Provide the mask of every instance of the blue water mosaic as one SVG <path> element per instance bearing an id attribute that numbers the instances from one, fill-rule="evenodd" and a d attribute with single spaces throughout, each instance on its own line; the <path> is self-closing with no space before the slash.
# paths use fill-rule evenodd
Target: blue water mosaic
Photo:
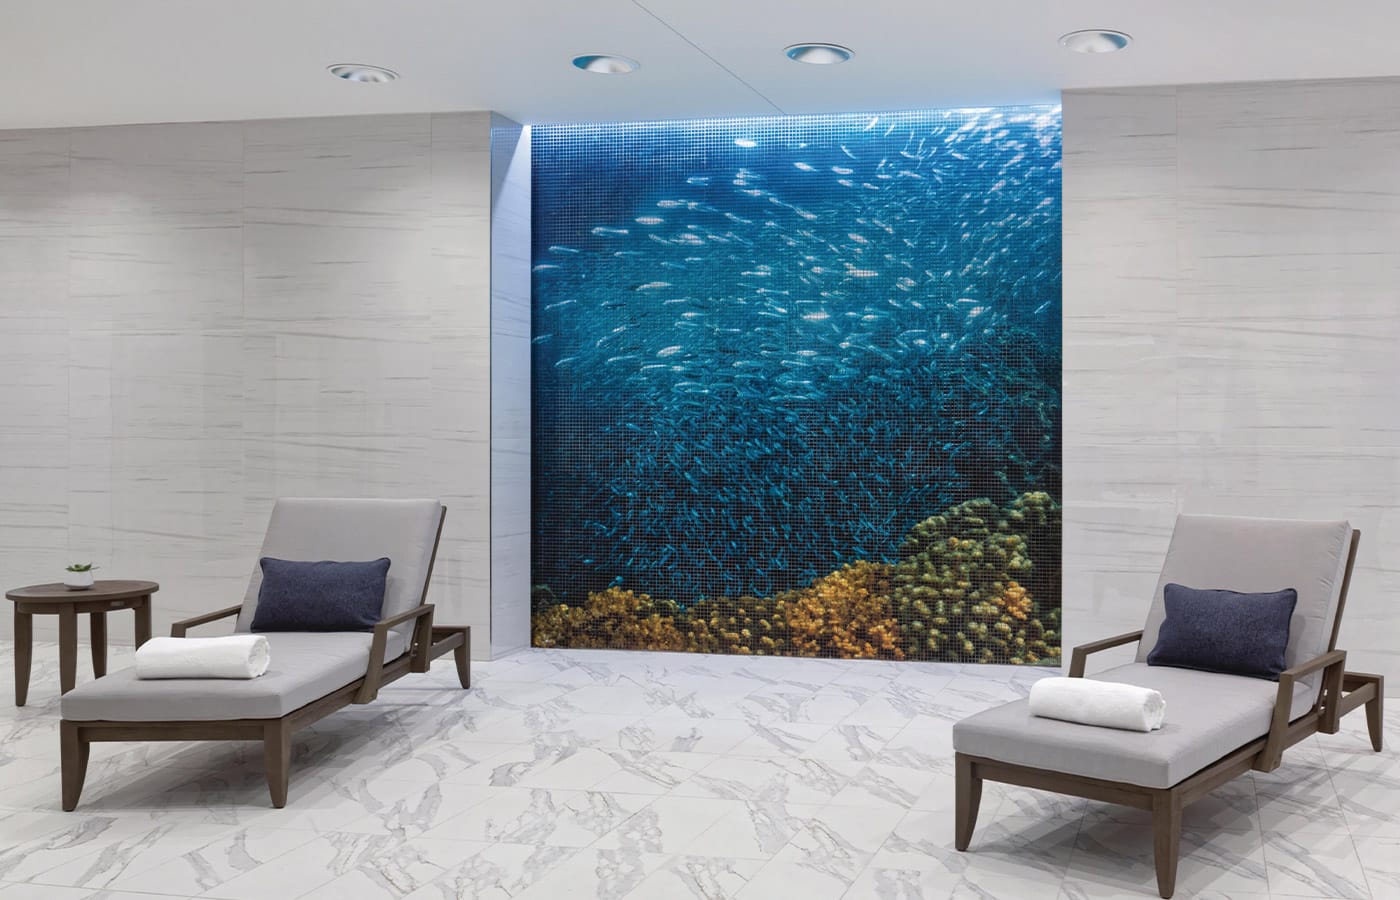
<path id="1" fill-rule="evenodd" d="M 985 497 L 1001 505 L 1030 490 L 1061 495 L 1061 121 L 1058 106 L 624 124 L 534 126 L 533 131 L 533 581 L 548 602 L 582 603 L 589 592 L 616 586 L 687 604 L 714 597 L 764 596 L 799 587 L 854 560 L 894 563 L 910 526 L 965 500 Z"/>

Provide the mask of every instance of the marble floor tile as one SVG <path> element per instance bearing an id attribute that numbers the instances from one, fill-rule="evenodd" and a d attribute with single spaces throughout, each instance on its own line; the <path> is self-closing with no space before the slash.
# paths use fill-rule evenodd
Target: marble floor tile
<path id="1" fill-rule="evenodd" d="M 142 860 L 110 883 L 111 889 L 155 893 L 181 893 L 192 896 L 210 890 L 231 879 L 251 871 L 290 851 L 316 839 L 316 833 L 289 829 L 254 829 L 240 828 L 224 834 L 215 840 L 160 862 Z"/>
<path id="2" fill-rule="evenodd" d="M 685 851 L 693 855 L 766 860 L 771 859 L 792 841 L 821 810 L 821 805 L 789 804 L 774 800 L 751 799 L 728 801 L 733 807 L 695 839 Z"/>
<path id="3" fill-rule="evenodd" d="M 798 863 L 773 860 L 765 864 L 735 896 L 741 900 L 838 900 L 845 895 L 855 877 L 846 878 L 835 872 Z"/>
<path id="4" fill-rule="evenodd" d="M 1354 845 L 1366 877 L 1367 885 L 1374 897 L 1383 898 L 1400 897 L 1400 837 L 1359 835 L 1353 834 Z"/>
<path id="5" fill-rule="evenodd" d="M 695 719 L 657 714 L 639 719 L 617 732 L 615 745 L 620 749 L 643 752 L 660 751 L 711 754 L 726 754 L 741 742 L 753 736 L 755 730 L 748 722 L 741 719 L 723 718 Z M 609 746 L 611 742 L 602 742 L 599 746 Z"/>
<path id="6" fill-rule="evenodd" d="M 1371 774 L 1350 770 L 1332 770 L 1331 780 L 1347 826 L 1356 835 L 1400 837 L 1400 777 L 1393 776 L 1387 772 Z"/>
<path id="7" fill-rule="evenodd" d="M 580 900 L 620 900 L 639 887 L 647 877 L 666 863 L 668 856 L 658 854 L 589 848 L 581 850 L 562 862 L 515 896 L 522 900 L 558 900 L 565 897 Z"/>
<path id="8" fill-rule="evenodd" d="M 597 840 L 592 846 L 597 849 L 624 849 L 640 852 L 675 854 L 686 852 L 700 835 L 722 818 L 743 809 L 740 801 L 688 797 L 664 796 L 656 799 Z"/>
<path id="9" fill-rule="evenodd" d="M 936 777 L 936 773 L 924 767 L 911 767 L 878 762 L 862 767 L 852 774 L 845 785 L 833 798 L 832 803 L 846 806 L 906 810 L 913 806 Z"/>
<path id="10" fill-rule="evenodd" d="M 1330 772 L 1323 767 L 1296 768 L 1285 778 L 1270 778 L 1262 775 L 1254 779 L 1260 825 L 1265 832 L 1308 833 L 1330 833 L 1346 829 L 1347 823 Z"/>
<path id="11" fill-rule="evenodd" d="M 1072 895 L 1093 898 L 1115 896 L 1113 892 L 1152 895 L 1156 892 L 1156 875 L 1151 827 L 1104 821 L 1085 822 L 1078 835 L 1065 877 L 1065 890 Z M 1190 896 L 1230 897 L 1238 893 L 1268 894 L 1270 889 L 1261 837 L 1258 831 L 1233 831 L 1183 832 L 1177 878 L 1177 895 Z"/>
<path id="12" fill-rule="evenodd" d="M 737 896 L 750 879 L 763 867 L 764 863 L 756 860 L 690 856 L 680 855 L 667 860 L 662 866 L 644 878 L 640 884 L 625 896 L 626 900 L 728 900 Z"/>
<path id="13" fill-rule="evenodd" d="M 493 796 L 424 833 L 425 838 L 586 847 L 648 805 L 652 798 L 642 795 L 511 787 L 495 789 Z"/>
<path id="14" fill-rule="evenodd" d="M 905 815 L 903 810 L 891 808 L 875 809 L 832 804 L 807 817 L 803 826 L 774 857 L 775 861 L 796 864 L 821 871 L 848 882 L 852 881 L 867 865 Z"/>
<path id="15" fill-rule="evenodd" d="M 1043 875 L 1005 876 L 973 871 L 960 876 L 951 876 L 945 873 L 918 869 L 895 869 L 870 866 L 862 872 L 843 896 L 843 900 L 1028 900 L 1055 897 L 1061 883 L 1057 879 Z"/>
<path id="16" fill-rule="evenodd" d="M 1328 835 L 1309 834 L 1296 836 L 1275 832 L 1264 832 L 1263 839 L 1269 891 L 1272 897 L 1319 896 L 1349 900 L 1364 900 L 1373 896 L 1384 898 L 1386 894 L 1375 894 L 1369 886 L 1351 834 L 1347 832 L 1339 832 Z"/>
<path id="17" fill-rule="evenodd" d="M 30 707 L 0 706 L 0 900 L 119 900 L 204 897 L 213 900 L 395 900 L 539 900 L 545 898 L 887 900 L 1100 900 L 1156 896 L 1149 818 L 1139 811 L 993 783 L 985 784 L 978 826 L 968 853 L 954 851 L 952 724 L 962 716 L 1023 695 L 1046 671 L 991 667 L 813 659 L 762 659 L 612 651 L 529 651 L 475 666 L 473 690 L 458 690 L 449 665 L 389 686 L 374 705 L 345 709 L 296 735 L 289 806 L 271 809 L 258 745 L 236 743 L 96 744 L 81 805 L 73 814 L 59 811 L 57 657 L 36 659 Z M 1312 737 L 1289 750 L 1281 769 L 1239 777 L 1187 809 L 1177 896 L 1204 900 L 1297 900 L 1400 896 L 1400 751 L 1371 752 L 1362 718 L 1353 716 L 1338 735 Z M 0 641 L 0 690 L 5 690 L 13 650 Z M 129 663 L 130 649 L 113 647 L 113 666 Z M 1400 723 L 1387 722 L 1387 739 L 1400 747 Z"/>
<path id="18" fill-rule="evenodd" d="M 497 842 L 485 845 L 471 844 L 482 848 L 428 883 L 405 895 L 412 900 L 504 900 L 518 895 L 578 852 L 578 848 Z"/>
<path id="19" fill-rule="evenodd" d="M 416 860 L 406 861 L 398 854 L 405 844 L 389 836 L 323 832 L 311 840 L 205 891 L 202 896 L 230 900 L 262 900 L 269 897 L 299 897 L 351 872 L 368 866 L 396 871 L 406 866 L 418 869 L 413 875 L 422 875 L 422 868 Z M 397 875 L 404 879 L 410 875 Z"/>

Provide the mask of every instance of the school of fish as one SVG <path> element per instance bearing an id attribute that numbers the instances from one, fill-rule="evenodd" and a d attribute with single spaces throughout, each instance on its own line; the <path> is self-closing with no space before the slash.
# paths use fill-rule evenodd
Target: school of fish
<path id="1" fill-rule="evenodd" d="M 589 591 L 618 585 L 687 603 L 711 596 L 763 595 L 799 586 L 856 559 L 893 561 L 911 525 L 973 496 L 1004 501 L 1031 489 L 1060 497 L 1061 248 L 1059 107 L 1018 108 L 603 126 L 536 126 L 533 130 L 533 580 L 564 600 L 580 600 Z"/>

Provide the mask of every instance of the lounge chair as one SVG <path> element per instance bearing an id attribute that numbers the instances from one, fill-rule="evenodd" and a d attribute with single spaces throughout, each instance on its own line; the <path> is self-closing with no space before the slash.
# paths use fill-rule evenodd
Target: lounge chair
<path id="1" fill-rule="evenodd" d="M 287 801 L 292 733 L 347 705 L 374 702 L 380 687 L 410 672 L 427 672 L 432 660 L 453 651 L 461 688 L 469 688 L 469 627 L 433 625 L 433 606 L 425 602 L 446 509 L 436 500 L 282 499 L 274 507 L 260 556 L 306 561 L 391 559 L 381 617 L 371 632 L 283 632 L 266 634 L 271 650 L 271 666 L 265 675 L 251 680 L 138 680 L 130 668 L 83 685 L 63 696 L 61 703 L 62 807 L 69 812 L 76 807 L 82 790 L 91 741 L 262 740 L 272 806 L 282 808 Z M 236 632 L 249 632 L 263 577 L 256 564 L 243 604 L 174 623 L 171 636 L 183 637 L 188 629 L 237 615 Z"/>
<path id="2" fill-rule="evenodd" d="M 1179 516 L 1144 629 L 1074 648 L 1069 677 L 1082 677 L 1089 654 L 1137 642 L 1137 661 L 1095 674 L 1096 679 L 1155 688 L 1166 699 L 1166 720 L 1161 730 L 1148 733 L 1113 730 L 1030 716 L 1025 699 L 988 710 L 957 722 L 953 734 L 956 766 L 955 845 L 960 852 L 969 848 L 984 779 L 1150 810 L 1153 818 L 1156 873 L 1161 898 L 1171 898 L 1175 887 L 1183 808 L 1248 770 L 1269 772 L 1281 765 L 1283 750 L 1316 733 L 1337 733 L 1341 716 L 1365 704 L 1372 747 L 1382 749 L 1382 676 L 1345 671 L 1346 654 L 1335 646 L 1360 534 L 1347 523 L 1185 515 Z M 1145 665 L 1164 617 L 1163 587 L 1171 581 L 1192 587 L 1255 592 L 1295 588 L 1297 595 L 1283 672 L 1276 684 L 1265 679 Z"/>

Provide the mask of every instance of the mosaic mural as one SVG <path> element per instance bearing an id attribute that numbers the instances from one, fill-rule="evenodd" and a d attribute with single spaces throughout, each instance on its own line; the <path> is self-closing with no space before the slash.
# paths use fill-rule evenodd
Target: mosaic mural
<path id="1" fill-rule="evenodd" d="M 1058 107 L 1011 108 L 533 128 L 533 640 L 535 645 L 1054 665 L 1060 654 L 1061 121 Z"/>

